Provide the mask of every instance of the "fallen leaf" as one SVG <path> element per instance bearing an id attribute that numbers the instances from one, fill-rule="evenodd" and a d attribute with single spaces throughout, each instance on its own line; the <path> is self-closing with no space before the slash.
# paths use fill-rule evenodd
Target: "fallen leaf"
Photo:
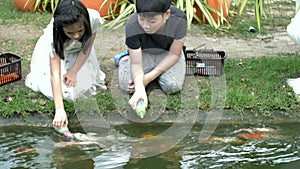
<path id="1" fill-rule="evenodd" d="M 40 105 L 44 106 L 46 103 L 46 101 L 42 99 L 40 101 Z"/>
<path id="2" fill-rule="evenodd" d="M 3 100 L 5 102 L 11 102 L 13 99 L 10 97 L 4 97 Z"/>

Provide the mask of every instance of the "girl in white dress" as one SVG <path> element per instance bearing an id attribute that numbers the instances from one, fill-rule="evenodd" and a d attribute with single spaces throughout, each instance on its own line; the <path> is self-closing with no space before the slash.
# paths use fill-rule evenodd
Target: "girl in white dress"
<path id="1" fill-rule="evenodd" d="M 60 128 L 68 124 L 67 116 L 63 104 L 63 99 L 74 101 L 77 98 L 85 98 L 98 93 L 101 89 L 106 90 L 105 81 L 105 75 L 100 69 L 96 54 L 93 45 L 97 30 L 102 22 L 102 20 L 98 12 L 92 9 L 88 9 L 78 0 L 63 0 L 57 7 L 50 23 L 44 31 L 43 35 L 39 39 L 36 45 L 32 56 L 31 67 L 31 71 L 26 78 L 25 85 L 35 91 L 39 91 L 49 98 L 54 100 L 55 106 L 55 114 L 53 122 L 54 127 Z"/>
<path id="2" fill-rule="evenodd" d="M 296 0 L 296 15 L 291 20 L 291 24 L 290 22 L 288 26 L 287 27 L 287 32 L 288 34 L 291 38 L 296 44 L 300 45 L 300 14 L 299 10 L 300 11 L 299 7 L 300 3 L 300 0 Z"/>
<path id="3" fill-rule="evenodd" d="M 300 0 L 296 0 L 296 15 L 291 20 L 291 21 L 287 27 L 287 32 L 288 34 L 291 38 L 296 44 L 300 45 Z M 297 101 L 300 102 L 300 77 L 296 78 L 291 78 L 287 80 L 287 83 L 292 87 L 294 92 L 295 92 L 295 96 Z"/>

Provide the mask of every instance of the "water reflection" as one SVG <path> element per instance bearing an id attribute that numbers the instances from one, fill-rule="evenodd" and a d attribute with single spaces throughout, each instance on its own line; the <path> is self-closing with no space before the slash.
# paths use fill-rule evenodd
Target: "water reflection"
<path id="1" fill-rule="evenodd" d="M 180 150 L 180 155 L 182 153 L 181 168 L 255 168 L 280 168 L 290 163 L 296 163 L 300 160 L 299 145 L 299 131 L 294 129 L 300 126 L 299 124 L 281 124 L 279 125 L 274 125 L 274 131 L 263 133 L 266 134 L 259 137 L 258 138 L 257 133 L 253 133 L 253 137 L 246 137 L 235 132 L 231 132 L 236 126 L 221 126 L 215 134 L 214 132 L 215 137 L 220 139 L 216 141 L 212 139 L 206 142 L 200 142 L 200 144 L 195 143 L 192 145 L 184 147 Z M 244 144 L 236 144 L 236 139 L 241 139 Z M 251 130 L 251 127 L 247 128 Z M 225 138 L 222 141 L 221 138 Z"/>
<path id="2" fill-rule="evenodd" d="M 57 144 L 70 141 L 68 138 L 63 138 L 50 128 L 15 126 L 8 126 L 4 127 L 0 127 L 0 169 L 20 168 L 41 169 L 41 168 L 74 169 L 81 169 L 83 168 L 88 169 L 97 168 L 101 169 L 110 168 L 118 168 L 127 164 L 130 158 L 130 151 L 128 150 L 129 146 L 125 144 L 121 145 L 111 144 L 113 141 L 107 143 L 107 147 L 103 147 L 96 144 L 83 144 L 81 145 L 69 144 L 65 146 L 57 146 Z"/>
<path id="3" fill-rule="evenodd" d="M 300 164 L 299 141 L 300 141 L 299 130 L 300 124 L 296 123 L 290 124 L 287 124 L 261 125 L 220 125 L 210 138 L 219 138 L 216 140 L 211 139 L 205 142 L 199 140 L 199 133 L 202 127 L 201 125 L 196 125 L 182 142 L 167 152 L 146 158 L 136 159 L 132 158 L 132 146 L 134 142 L 122 139 L 118 141 L 110 139 L 114 137 L 106 137 L 101 144 L 96 144 L 57 146 L 58 143 L 71 141 L 66 138 L 61 137 L 52 128 L 36 127 L 10 126 L 0 127 L 0 169 L 21 168 L 39 169 L 41 168 L 84 169 L 127 168 L 180 168 L 184 169 L 197 168 L 249 168 L 266 169 L 271 168 L 294 169 L 298 169 Z M 119 132 L 129 137 L 145 137 L 149 139 L 163 139 L 154 133 L 159 133 L 169 127 L 168 125 L 144 124 L 143 130 L 139 130 L 135 124 L 116 127 Z M 252 132 L 250 129 L 263 127 L 275 129 L 267 136 L 250 138 L 240 137 L 240 134 L 246 131 Z M 228 138 L 243 140 L 243 144 L 236 144 Z M 158 145 L 151 145 L 150 150 L 164 146 L 165 143 Z"/>

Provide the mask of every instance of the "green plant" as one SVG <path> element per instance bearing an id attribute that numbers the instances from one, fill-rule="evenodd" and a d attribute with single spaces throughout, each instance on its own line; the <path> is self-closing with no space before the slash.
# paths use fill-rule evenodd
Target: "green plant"
<path id="1" fill-rule="evenodd" d="M 230 28 L 230 22 L 224 17 L 223 13 L 232 14 L 238 14 L 240 17 L 245 11 L 246 7 L 252 5 L 253 3 L 246 0 L 232 0 L 231 3 L 233 7 L 231 10 L 226 4 L 226 0 L 219 0 L 220 6 L 221 6 L 221 3 L 225 4 L 225 11 L 222 7 L 219 11 L 213 7 L 209 5 L 208 0 L 172 0 L 172 4 L 182 10 L 186 13 L 189 27 L 194 21 L 201 22 L 201 18 L 196 15 L 196 7 L 201 11 L 207 22 L 212 28 L 217 29 L 226 22 L 226 26 Z M 131 14 L 136 10 L 134 4 L 135 0 L 120 0 L 115 5 L 114 9 L 111 9 L 109 16 L 113 18 L 113 21 L 107 22 L 105 26 L 116 29 L 123 25 Z M 258 30 L 261 31 L 261 25 L 262 15 L 266 19 L 266 14 L 265 10 L 266 2 L 265 0 L 255 0 L 254 6 L 251 6 L 251 8 L 254 7 L 255 14 L 255 18 Z M 215 13 L 218 17 L 218 20 L 216 21 L 211 13 Z"/>
<path id="2" fill-rule="evenodd" d="M 220 0 L 218 6 L 220 6 L 220 11 L 218 11 L 215 7 L 211 6 L 209 2 L 211 0 L 173 0 L 173 5 L 177 7 L 185 12 L 187 16 L 188 25 L 190 28 L 190 26 L 194 20 L 198 22 L 199 23 L 204 22 L 204 19 L 199 17 L 198 14 L 200 12 L 202 14 L 209 25 L 214 28 L 217 29 L 222 25 L 220 24 L 224 24 L 225 22 L 230 26 L 229 22 L 227 20 L 224 16 L 225 12 L 228 15 L 230 6 L 227 5 L 226 0 Z M 218 19 L 214 18 L 213 14 L 214 12 Z M 225 8 L 225 10 L 223 10 L 222 4 L 224 4 Z M 197 11 L 198 8 L 199 11 Z"/>
<path id="3" fill-rule="evenodd" d="M 246 59 L 228 59 L 225 63 L 225 67 L 227 86 L 226 107 L 238 110 L 243 110 L 247 109 L 256 110 L 261 112 L 265 111 L 284 110 L 291 111 L 299 109 L 299 104 L 295 100 L 292 89 L 286 83 L 287 78 L 294 78 L 298 76 L 298 67 L 300 59 L 295 55 L 284 54 L 276 57 L 244 58 Z M 263 76 L 261 73 L 262 69 L 264 71 Z"/>
<path id="4" fill-rule="evenodd" d="M 172 4 L 182 10 L 186 13 L 187 17 L 188 26 L 190 26 L 194 20 L 201 22 L 201 19 L 196 15 L 195 6 L 197 6 L 202 12 L 204 16 L 210 25 L 211 26 L 216 29 L 220 27 L 221 24 L 225 22 L 229 24 L 229 23 L 224 16 L 223 18 L 223 13 L 229 13 L 229 8 L 227 5 L 225 11 L 221 10 L 220 12 L 208 4 L 207 0 L 172 0 Z M 127 20 L 131 14 L 135 11 L 135 0 L 119 0 L 115 5 L 113 9 L 109 12 L 109 17 L 113 18 L 113 20 L 105 24 L 106 27 L 116 29 L 123 25 Z M 211 13 L 212 12 L 216 13 L 219 17 L 218 21 L 215 21 Z M 223 0 L 223 3 L 226 4 L 225 1 L 227 0 Z"/>
<path id="5" fill-rule="evenodd" d="M 254 6 L 256 22 L 257 23 L 257 27 L 260 33 L 261 29 L 261 20 L 263 15 L 266 19 L 265 4 L 266 4 L 265 0 L 255 0 Z M 235 3 L 238 8 L 238 15 L 242 15 L 246 7 L 249 3 L 248 4 L 248 0 L 234 0 Z"/>
<path id="6" fill-rule="evenodd" d="M 190 27 L 194 20 L 199 23 L 204 21 L 196 14 L 198 8 L 207 22 L 212 28 L 217 29 L 222 25 L 226 24 L 230 29 L 230 22 L 225 18 L 223 14 L 225 13 L 230 14 L 228 13 L 238 14 L 240 17 L 245 11 L 246 7 L 253 4 L 246 0 L 232 0 L 231 2 L 234 7 L 230 12 L 230 7 L 226 5 L 226 0 L 219 0 L 220 6 L 221 6 L 221 3 L 225 4 L 225 10 L 221 7 L 219 11 L 210 5 L 208 4 L 209 0 L 172 0 L 172 4 L 185 12 L 187 16 L 188 26 Z M 114 6 L 109 8 L 109 14 L 104 18 L 111 18 L 112 20 L 106 23 L 104 26 L 110 28 L 116 29 L 124 25 L 124 24 L 132 13 L 135 11 L 135 0 L 118 0 Z M 256 24 L 259 32 L 261 31 L 261 23 L 262 17 L 266 18 L 267 16 L 265 11 L 266 1 L 264 0 L 255 0 L 254 6 Z M 54 11 L 61 0 L 36 0 L 34 11 L 37 11 L 41 6 L 44 11 Z M 217 22 L 211 13 L 215 13 L 218 17 Z M 102 8 L 105 3 L 107 3 L 107 0 L 105 0 L 100 8 Z M 26 6 L 30 1 L 34 0 L 27 0 Z"/>
<path id="7" fill-rule="evenodd" d="M 37 11 L 41 6 L 43 10 L 44 11 L 50 11 L 54 12 L 58 4 L 61 0 L 34 0 L 35 2 L 34 11 Z M 24 5 L 27 5 L 30 1 L 34 1 L 32 0 L 27 0 L 26 4 Z"/>
<path id="8" fill-rule="evenodd" d="M 111 17 L 112 19 L 112 21 L 106 23 L 104 26 L 110 29 L 112 29 L 110 28 L 116 29 L 124 25 L 127 20 L 132 13 L 134 13 L 135 9 L 135 0 L 121 0 L 117 1 L 113 8 L 111 8 L 109 9 L 109 13 L 107 17 Z"/>

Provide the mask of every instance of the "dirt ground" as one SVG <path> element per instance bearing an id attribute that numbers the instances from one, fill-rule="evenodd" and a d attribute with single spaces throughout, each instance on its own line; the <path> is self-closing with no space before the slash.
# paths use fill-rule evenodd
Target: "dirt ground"
<path id="1" fill-rule="evenodd" d="M 236 39 L 229 37 L 210 37 L 202 34 L 192 35 L 187 36 L 185 45 L 186 45 L 188 49 L 194 49 L 200 45 L 205 44 L 204 48 L 217 50 L 221 50 L 226 52 L 228 58 L 243 58 L 252 57 L 269 56 L 273 56 L 282 53 L 294 53 L 299 51 L 300 47 L 295 44 L 290 38 L 284 29 L 280 32 L 263 36 L 258 35 L 251 39 L 246 40 L 242 39 Z M 117 34 L 111 34 L 107 35 L 101 34 L 98 38 L 97 42 L 99 45 L 96 45 L 100 53 L 104 51 L 108 51 L 114 48 L 127 48 L 123 45 L 124 43 L 124 39 L 123 35 Z M 107 46 L 100 45 L 103 44 L 107 44 Z"/>
<path id="2" fill-rule="evenodd" d="M 252 39 L 236 39 L 229 37 L 210 37 L 205 35 L 199 34 L 191 36 L 192 35 L 187 35 L 186 42 L 186 46 L 190 49 L 196 48 L 200 45 L 205 44 L 205 48 L 226 51 L 227 57 L 230 58 L 241 58 L 250 57 L 269 56 L 273 56 L 280 53 L 293 53 L 300 50 L 298 46 L 293 42 L 287 34 L 285 30 L 281 30 L 283 31 L 277 33 L 263 36 L 258 35 Z M 98 33 L 95 46 L 97 53 L 101 56 L 106 55 L 108 58 L 110 52 L 114 52 L 112 54 L 126 48 L 124 44 L 124 36 L 122 31 L 109 31 L 104 28 Z M 4 41 L 14 40 L 18 42 L 18 44 L 26 44 L 27 39 L 31 39 L 38 38 L 42 33 L 42 28 L 29 25 L 12 26 L 6 25 L 0 25 L 0 38 Z M 5 44 L 0 44 L 0 48 L 1 52 L 5 52 Z"/>
<path id="3" fill-rule="evenodd" d="M 211 37 L 201 34 L 191 35 L 187 35 L 186 42 L 187 49 L 192 49 L 204 44 L 206 49 L 222 50 L 226 52 L 227 58 L 242 58 L 266 56 L 274 56 L 281 53 L 295 53 L 299 51 L 300 47 L 295 44 L 286 33 L 286 29 L 273 34 L 262 36 L 258 35 L 249 40 L 241 39 L 236 39 L 229 37 Z M 10 52 L 11 50 L 7 47 L 9 43 L 14 42 L 21 45 L 16 47 L 16 52 L 23 56 L 26 59 L 30 59 L 34 47 L 34 43 L 27 43 L 37 38 L 42 34 L 43 28 L 38 27 L 31 25 L 22 25 L 16 26 L 0 25 L 0 38 L 2 42 L 0 45 L 0 52 Z M 112 31 L 104 28 L 99 31 L 95 44 L 96 51 L 99 56 L 105 56 L 102 66 L 107 69 L 113 68 L 113 56 L 117 53 L 127 48 L 124 43 L 124 32 L 122 29 L 118 31 Z"/>

